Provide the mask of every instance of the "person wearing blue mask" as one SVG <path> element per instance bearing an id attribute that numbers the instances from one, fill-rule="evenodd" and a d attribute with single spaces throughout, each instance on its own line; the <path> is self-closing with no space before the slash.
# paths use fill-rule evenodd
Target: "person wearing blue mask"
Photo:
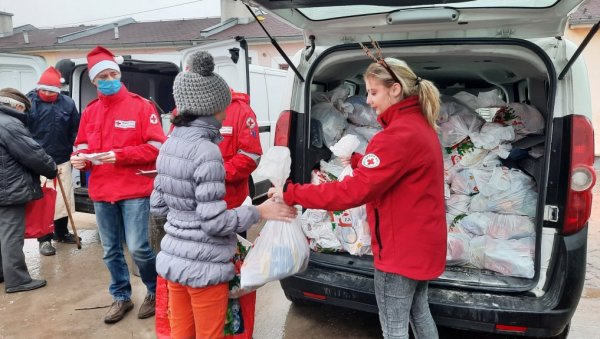
<path id="1" fill-rule="evenodd" d="M 124 257 L 122 243 L 126 243 L 148 291 L 138 313 L 138 318 L 142 319 L 154 316 L 156 283 L 155 255 L 148 242 L 149 198 L 153 188 L 153 178 L 137 175 L 139 170 L 154 170 L 160 147 L 166 139 L 155 107 L 147 100 L 129 91 L 121 82 L 121 72 L 115 56 L 108 50 L 98 45 L 87 56 L 89 78 L 98 89 L 98 98 L 88 104 L 81 116 L 79 132 L 75 141 L 76 152 L 71 156 L 71 164 L 78 170 L 91 170 L 88 192 L 94 206 L 99 235 L 103 248 L 103 259 L 111 275 L 110 291 L 113 302 L 104 319 L 104 323 L 117 323 L 133 308 L 129 271 Z"/>

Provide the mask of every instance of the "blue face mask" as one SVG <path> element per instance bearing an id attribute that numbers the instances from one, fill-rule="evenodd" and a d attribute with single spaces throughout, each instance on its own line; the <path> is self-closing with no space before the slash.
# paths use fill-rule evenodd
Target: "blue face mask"
<path id="1" fill-rule="evenodd" d="M 120 90 L 121 86 L 121 84 L 120 79 L 115 79 L 113 80 L 98 80 L 98 89 L 102 94 L 107 95 L 111 95 L 116 93 Z"/>

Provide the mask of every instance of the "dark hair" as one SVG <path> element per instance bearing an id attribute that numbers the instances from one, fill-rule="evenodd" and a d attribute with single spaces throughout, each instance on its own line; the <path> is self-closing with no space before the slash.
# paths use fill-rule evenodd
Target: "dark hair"
<path id="1" fill-rule="evenodd" d="M 184 114 L 180 113 L 170 119 L 170 121 L 174 126 L 178 127 L 185 126 L 189 126 L 191 122 L 195 120 L 201 116 L 192 115 Z"/>

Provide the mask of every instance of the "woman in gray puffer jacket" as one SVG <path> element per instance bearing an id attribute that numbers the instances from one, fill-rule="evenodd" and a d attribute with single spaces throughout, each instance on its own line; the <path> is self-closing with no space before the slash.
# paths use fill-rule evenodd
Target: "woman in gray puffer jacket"
<path id="1" fill-rule="evenodd" d="M 32 279 L 28 272 L 23 251 L 25 228 L 25 204 L 32 200 L 41 198 L 42 194 L 39 176 L 42 175 L 48 178 L 56 178 L 57 168 L 53 160 L 33 138 L 25 126 L 27 122 L 27 116 L 25 112 L 31 105 L 28 99 L 18 90 L 10 88 L 0 89 L 0 283 L 6 280 L 5 289 L 7 293 L 26 291 L 46 286 L 46 280 Z"/>
<path id="2" fill-rule="evenodd" d="M 157 175 L 151 197 L 151 213 L 168 218 L 165 227 L 166 234 L 161 243 L 161 250 L 156 259 L 157 272 L 168 281 L 171 334 L 172 338 L 189 337 L 211 338 L 222 337 L 228 300 L 228 283 L 234 276 L 233 258 L 237 242 L 236 233 L 245 231 L 261 219 L 289 220 L 295 217 L 296 210 L 283 204 L 269 200 L 259 206 L 244 206 L 229 210 L 223 198 L 225 194 L 225 172 L 222 155 L 217 145 L 222 139 L 219 130 L 225 117 L 225 110 L 232 98 L 228 84 L 218 75 L 213 73 L 214 65 L 212 56 L 205 52 L 199 52 L 190 57 L 189 71 L 181 72 L 175 79 L 173 93 L 180 114 L 171 121 L 176 126 L 170 137 L 162 146 L 157 161 Z"/>

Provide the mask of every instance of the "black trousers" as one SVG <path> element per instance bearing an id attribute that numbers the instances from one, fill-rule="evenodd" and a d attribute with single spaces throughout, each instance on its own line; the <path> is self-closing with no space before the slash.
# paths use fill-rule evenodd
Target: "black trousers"
<path id="1" fill-rule="evenodd" d="M 53 221 L 55 227 L 54 232 L 54 236 L 58 237 L 62 237 L 66 235 L 68 232 L 68 217 L 64 217 Z M 44 236 L 37 239 L 39 241 L 37 242 L 51 241 L 53 237 L 52 233 L 49 234 Z"/>
<path id="2" fill-rule="evenodd" d="M 26 264 L 23 250 L 25 229 L 25 203 L 20 205 L 0 206 L 0 277 L 3 277 L 5 282 L 5 288 L 13 287 L 30 282 L 31 280 Z"/>

